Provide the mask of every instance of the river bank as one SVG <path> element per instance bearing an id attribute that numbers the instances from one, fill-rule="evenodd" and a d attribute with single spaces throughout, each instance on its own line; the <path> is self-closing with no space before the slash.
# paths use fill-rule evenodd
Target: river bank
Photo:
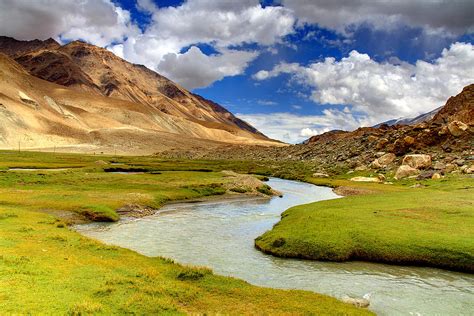
<path id="1" fill-rule="evenodd" d="M 356 261 L 341 263 L 288 259 L 265 255 L 253 247 L 255 237 L 270 229 L 280 218 L 280 213 L 294 205 L 310 203 L 322 199 L 337 198 L 330 188 L 314 186 L 306 183 L 270 178 L 269 185 L 283 192 L 283 198 L 275 198 L 268 200 L 206 201 L 199 203 L 178 203 L 164 206 L 157 214 L 145 218 L 125 220 L 115 223 L 92 223 L 78 228 L 81 233 L 109 244 L 128 248 L 148 256 L 166 256 L 181 263 L 209 267 L 218 274 L 236 277 L 260 286 L 278 288 L 308 290 L 333 296 L 342 299 L 349 297 L 357 298 L 368 297 L 370 304 L 369 309 L 380 315 L 407 314 L 454 314 L 460 310 L 471 310 L 474 296 L 470 286 L 474 280 L 474 276 L 437 269 L 376 264 Z"/>
<path id="2" fill-rule="evenodd" d="M 359 315 L 370 314 L 369 311 L 358 309 L 328 296 L 305 291 L 288 291 L 257 287 L 237 279 L 215 275 L 209 269 L 184 266 L 162 258 L 149 258 L 129 250 L 104 244 L 85 237 L 67 228 L 70 219 L 60 219 L 61 214 L 70 214 L 72 223 L 75 216 L 84 216 L 85 211 L 95 214 L 88 219 L 118 219 L 115 210 L 132 203 L 158 208 L 170 201 L 196 198 L 224 192 L 223 183 L 227 182 L 220 171 L 204 170 L 189 162 L 159 162 L 156 158 L 140 157 L 122 157 L 63 154 L 0 152 L 0 185 L 0 311 L 9 314 L 122 314 L 132 312 L 140 314 L 226 313 L 249 314 L 265 313 L 272 314 L 336 314 Z M 103 172 L 104 163 L 110 164 L 119 162 L 134 166 L 147 167 L 154 173 L 123 175 Z M 77 168 L 61 171 L 45 172 L 37 168 L 68 168 L 73 166 Z M 31 171 L 7 171 L 11 168 L 27 168 Z"/>
<path id="3" fill-rule="evenodd" d="M 357 260 L 405 265 L 428 266 L 472 273 L 474 272 L 474 241 L 471 236 L 474 229 L 474 179 L 468 176 L 460 176 L 440 181 L 426 180 L 418 187 L 400 186 L 397 192 L 372 192 L 368 194 L 347 196 L 342 199 L 321 202 L 293 207 L 282 214 L 281 221 L 270 230 L 255 240 L 255 246 L 266 253 L 281 257 L 335 261 L 339 262 Z"/>

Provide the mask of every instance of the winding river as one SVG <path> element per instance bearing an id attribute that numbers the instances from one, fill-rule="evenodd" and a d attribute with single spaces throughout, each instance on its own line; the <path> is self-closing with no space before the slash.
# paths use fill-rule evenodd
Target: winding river
<path id="1" fill-rule="evenodd" d="M 322 200 L 338 198 L 331 189 L 298 182 L 271 178 L 269 185 L 284 194 L 284 198 L 230 200 L 172 204 L 164 207 L 155 215 L 139 219 L 125 219 L 113 224 L 93 223 L 75 227 L 80 233 L 107 243 L 131 249 L 148 256 L 159 256 L 170 257 L 181 263 L 209 267 L 219 274 L 237 277 L 256 285 L 279 288 L 305 289 L 341 298 L 345 296 L 356 297 L 368 296 L 371 304 L 370 309 L 381 315 L 474 315 L 474 275 L 452 272 L 429 268 L 405 267 L 359 262 L 335 263 L 276 258 L 257 251 L 253 246 L 255 238 L 273 226 L 279 219 L 282 212 L 291 206 Z"/>

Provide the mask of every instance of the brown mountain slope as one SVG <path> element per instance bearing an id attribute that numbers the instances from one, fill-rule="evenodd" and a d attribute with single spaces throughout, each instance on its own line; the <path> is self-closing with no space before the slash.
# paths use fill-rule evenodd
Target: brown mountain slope
<path id="1" fill-rule="evenodd" d="M 274 142 L 254 138 L 251 132 L 244 130 L 234 133 L 226 130 L 206 127 L 190 120 L 165 113 L 150 105 L 107 97 L 94 93 L 88 93 L 52 83 L 32 76 L 20 65 L 5 55 L 0 53 L 0 148 L 9 149 L 18 147 L 43 148 L 61 147 L 68 151 L 102 151 L 135 154 L 151 153 L 173 148 L 190 149 L 197 146 L 211 148 L 219 145 L 221 140 L 230 143 L 275 145 Z"/>
<path id="2" fill-rule="evenodd" d="M 14 59 L 36 77 L 81 91 L 91 92 L 102 95 L 146 105 L 161 112 L 193 121 L 207 127 L 225 130 L 237 136 L 251 137 L 266 140 L 267 138 L 250 125 L 236 117 L 231 113 L 219 105 L 190 92 L 155 72 L 143 66 L 129 63 L 105 49 L 79 41 L 75 41 L 63 46 L 51 39 L 46 41 L 19 41 L 6 37 L 0 37 L 0 51 Z"/>
<path id="3" fill-rule="evenodd" d="M 358 170 L 369 170 L 384 173 L 395 170 L 405 155 L 410 154 L 427 154 L 432 157 L 433 165 L 440 172 L 460 172 L 463 165 L 469 166 L 474 163 L 474 84 L 467 86 L 457 95 L 450 98 L 435 117 L 429 121 L 410 125 L 401 125 L 389 126 L 385 124 L 378 127 L 363 127 L 350 132 L 344 131 L 332 131 L 312 137 L 303 144 L 274 148 L 265 148 L 257 145 L 251 148 L 245 146 L 229 145 L 216 149 L 192 153 L 184 152 L 174 149 L 159 155 L 167 157 L 180 157 L 210 159 L 231 159 L 238 156 L 240 159 L 305 161 L 312 166 L 315 172 L 333 173 Z M 372 164 L 376 159 L 387 154 L 395 159 L 385 167 Z"/>

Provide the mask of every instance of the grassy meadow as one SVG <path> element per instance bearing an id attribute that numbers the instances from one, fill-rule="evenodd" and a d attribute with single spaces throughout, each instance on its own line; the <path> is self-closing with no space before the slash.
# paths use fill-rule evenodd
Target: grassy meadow
<path id="1" fill-rule="evenodd" d="M 370 311 L 356 308 L 327 296 L 305 291 L 288 291 L 256 287 L 237 279 L 214 275 L 209 269 L 182 266 L 167 259 L 146 257 L 129 250 L 103 244 L 84 237 L 68 228 L 69 223 L 83 217 L 93 220 L 118 220 L 116 209 L 126 204 L 135 204 L 158 207 L 169 201 L 193 198 L 224 193 L 223 185 L 227 180 L 219 170 L 231 169 L 242 172 L 271 173 L 258 163 L 187 161 L 169 161 L 148 157 L 123 157 L 0 151 L 0 314 L 70 314 L 74 315 L 95 314 L 172 314 L 195 313 L 228 314 L 309 314 L 354 315 L 371 314 Z M 145 173 L 125 175 L 105 172 L 108 167 L 117 170 L 146 171 Z M 32 168 L 32 171 L 8 170 L 12 168 Z"/>
<path id="2" fill-rule="evenodd" d="M 263 251 L 277 256 L 336 261 L 360 260 L 396 264 L 429 266 L 474 273 L 474 178 L 467 176 L 452 176 L 446 179 L 421 181 L 422 187 L 413 188 L 414 180 L 401 181 L 394 185 L 361 183 L 356 186 L 370 194 L 358 195 L 293 207 L 282 214 L 282 219 L 272 229 L 256 239 L 255 246 Z M 333 185 L 348 185 L 347 179 L 325 180 L 308 178 L 308 182 Z"/>

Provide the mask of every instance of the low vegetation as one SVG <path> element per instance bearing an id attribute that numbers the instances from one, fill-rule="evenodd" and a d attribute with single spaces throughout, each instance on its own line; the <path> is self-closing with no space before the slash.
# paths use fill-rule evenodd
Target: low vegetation
<path id="1" fill-rule="evenodd" d="M 359 260 L 400 264 L 431 266 L 474 273 L 474 240 L 472 236 L 474 229 L 474 179 L 468 176 L 453 176 L 447 179 L 423 181 L 414 189 L 414 180 L 401 181 L 398 185 L 370 184 L 358 184 L 358 188 L 372 194 L 350 196 L 340 199 L 325 201 L 294 207 L 284 212 L 281 221 L 271 230 L 256 239 L 255 246 L 263 251 L 277 256 L 336 261 Z M 345 180 L 328 180 L 308 179 L 318 183 L 328 182 L 341 185 L 349 183 Z"/>
<path id="2" fill-rule="evenodd" d="M 161 161 L 156 159 L 139 157 L 114 157 L 59 154 L 0 152 L 0 218 L 0 309 L 2 313 L 47 314 L 170 314 L 195 313 L 228 314 L 327 314 L 354 315 L 371 313 L 343 303 L 331 297 L 303 291 L 288 291 L 255 287 L 237 279 L 215 275 L 208 269 L 182 266 L 167 259 L 146 257 L 125 249 L 105 245 L 82 236 L 67 228 L 69 221 L 75 221 L 78 214 L 97 220 L 116 220 L 118 216 L 115 210 L 125 204 L 136 204 L 158 207 L 167 201 L 223 193 L 222 186 L 226 179 L 219 170 L 239 166 L 238 162 L 206 164 L 211 167 L 205 171 L 190 171 L 202 168 L 206 163 L 185 161 Z M 146 172 L 138 174 L 117 174 L 104 172 L 104 165 L 122 163 L 124 168 L 146 168 Z M 42 170 L 24 171 L 6 171 L 16 166 Z M 249 164 L 240 169 L 254 170 L 259 167 Z M 74 169 L 54 170 L 54 168 L 70 168 Z"/>

